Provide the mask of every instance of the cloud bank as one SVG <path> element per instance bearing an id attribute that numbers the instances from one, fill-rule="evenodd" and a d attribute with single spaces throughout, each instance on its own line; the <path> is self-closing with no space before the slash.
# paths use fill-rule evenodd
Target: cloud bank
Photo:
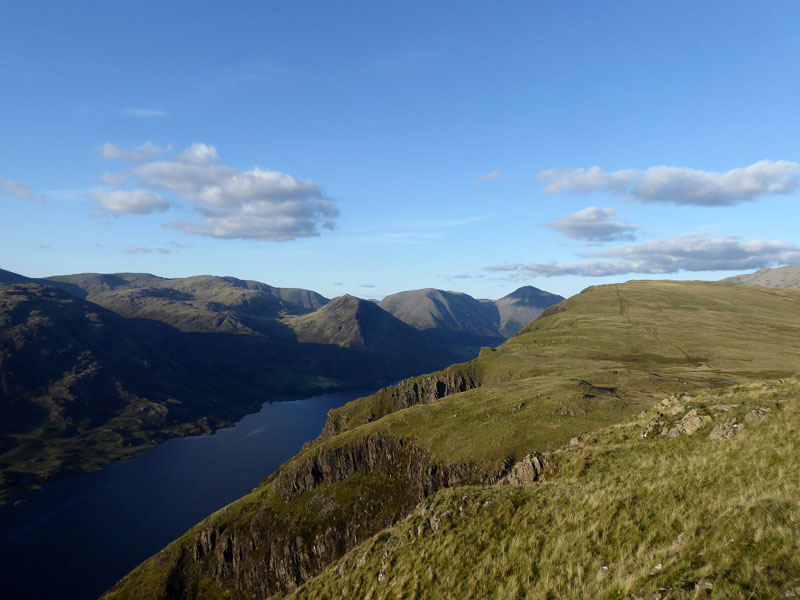
<path id="1" fill-rule="evenodd" d="M 589 207 L 575 213 L 568 215 L 557 221 L 546 223 L 545 226 L 573 239 L 591 242 L 629 241 L 635 239 L 635 233 L 639 226 L 619 221 L 614 221 L 615 210 L 610 208 Z"/>
<path id="2" fill-rule="evenodd" d="M 132 186 L 138 189 L 92 192 L 95 199 L 109 212 L 120 214 L 145 214 L 166 208 L 170 203 L 160 194 L 168 194 L 190 205 L 196 213 L 195 217 L 167 224 L 182 233 L 228 239 L 248 239 L 270 241 L 284 241 L 318 235 L 321 229 L 332 229 L 339 210 L 317 184 L 308 180 L 298 180 L 289 174 L 257 167 L 245 171 L 219 164 L 219 153 L 214 146 L 196 142 L 184 150 L 173 160 L 146 161 L 128 170 L 105 174 L 100 180 L 112 187 Z M 130 151 L 130 158 L 137 158 L 144 153 L 165 150 L 146 144 Z M 110 153 L 121 157 L 117 147 L 111 145 Z"/>
<path id="3" fill-rule="evenodd" d="M 669 203 L 681 205 L 714 206 L 725 206 L 753 200 L 761 196 L 788 194 L 800 188 L 800 164 L 783 160 L 779 161 L 763 160 L 746 167 L 722 172 L 697 170 L 683 167 L 665 166 L 654 166 L 645 170 L 629 169 L 610 172 L 596 166 L 588 168 L 546 170 L 539 173 L 538 179 L 545 184 L 544 194 L 563 193 L 579 194 L 600 191 L 622 196 L 641 203 Z"/>
<path id="4" fill-rule="evenodd" d="M 534 263 L 523 265 L 502 265 L 486 267 L 487 271 L 506 271 L 512 276 L 545 277 L 572 275 L 587 277 L 599 277 L 629 274 L 666 274 L 684 271 L 690 272 L 707 271 L 742 271 L 788 264 L 800 263 L 800 246 L 783 241 L 745 240 L 735 236 L 728 236 L 712 238 L 699 234 L 687 234 L 673 238 L 628 245 L 580 255 L 585 258 L 594 259 L 575 263 Z"/>

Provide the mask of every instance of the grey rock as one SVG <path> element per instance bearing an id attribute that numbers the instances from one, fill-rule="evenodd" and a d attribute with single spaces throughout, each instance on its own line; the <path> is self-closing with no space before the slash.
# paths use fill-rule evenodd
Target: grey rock
<path id="1" fill-rule="evenodd" d="M 551 467 L 545 455 L 535 452 L 527 455 L 513 466 L 510 472 L 505 479 L 505 483 L 512 486 L 524 486 L 531 485 L 542 480 L 546 471 L 550 471 Z"/>

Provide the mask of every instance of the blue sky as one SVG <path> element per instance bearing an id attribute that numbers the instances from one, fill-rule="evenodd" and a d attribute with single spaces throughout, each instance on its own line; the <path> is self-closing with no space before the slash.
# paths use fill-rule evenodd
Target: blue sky
<path id="1" fill-rule="evenodd" d="M 799 5 L 794 2 L 427 2 L 423 3 L 235 2 L 27 2 L 0 4 L 0 267 L 32 276 L 82 272 L 143 271 L 169 277 L 203 274 L 229 275 L 338 295 L 377 297 L 405 289 L 439 287 L 496 299 L 525 283 L 568 296 L 589 285 L 641 278 L 716 279 L 765 266 L 800 263 L 797 198 L 800 194 L 800 77 Z"/>

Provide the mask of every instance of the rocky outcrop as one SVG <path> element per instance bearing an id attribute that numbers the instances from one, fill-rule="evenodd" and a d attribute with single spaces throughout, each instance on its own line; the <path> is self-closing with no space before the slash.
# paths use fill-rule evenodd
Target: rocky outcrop
<path id="1" fill-rule="evenodd" d="M 426 497 L 441 488 L 461 485 L 495 483 L 505 474 L 500 467 L 493 474 L 470 464 L 445 464 L 433 461 L 430 455 L 406 440 L 380 434 L 349 439 L 344 443 L 316 444 L 285 465 L 247 497 L 213 515 L 143 566 L 144 574 L 149 567 L 157 572 L 159 593 L 147 597 L 170 599 L 204 598 L 208 590 L 223 589 L 241 598 L 262 598 L 294 589 L 361 542 L 406 516 Z M 108 598 L 142 598 L 135 571 L 106 594 Z"/>
<path id="2" fill-rule="evenodd" d="M 680 435 L 692 435 L 701 428 L 712 421 L 712 417 L 705 415 L 699 415 L 697 409 L 692 409 L 683 417 L 675 423 L 673 427 L 662 430 L 661 435 L 666 435 L 672 438 L 676 438 Z"/>
<path id="3" fill-rule="evenodd" d="M 329 438 L 337 434 L 403 409 L 420 404 L 428 404 L 452 394 L 463 392 L 481 386 L 480 378 L 467 366 L 463 368 L 455 368 L 407 379 L 395 385 L 380 390 L 371 396 L 356 401 L 339 409 L 334 409 L 329 412 L 327 420 L 320 437 Z"/>
<path id="4" fill-rule="evenodd" d="M 337 447 L 320 446 L 312 456 L 295 464 L 289 463 L 275 478 L 274 485 L 283 500 L 288 501 L 297 494 L 315 489 L 322 484 L 341 482 L 359 473 L 366 473 L 398 476 L 417 489 L 419 500 L 440 488 L 470 483 L 484 483 L 487 478 L 479 476 L 477 469 L 471 464 L 442 465 L 432 462 L 429 455 L 407 441 L 399 438 L 377 435 L 361 437 L 351 443 Z M 404 465 L 398 472 L 398 464 Z"/>
<path id="5" fill-rule="evenodd" d="M 513 466 L 510 473 L 504 478 L 503 483 L 516 487 L 527 486 L 542 481 L 546 472 L 551 471 L 552 468 L 547 458 L 543 453 L 535 452 L 527 455 Z"/>

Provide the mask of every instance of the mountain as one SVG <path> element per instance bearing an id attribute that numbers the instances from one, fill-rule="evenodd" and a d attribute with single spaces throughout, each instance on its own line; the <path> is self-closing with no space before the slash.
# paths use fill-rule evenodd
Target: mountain
<path id="1" fill-rule="evenodd" d="M 723 279 L 722 281 L 731 283 L 755 286 L 786 288 L 800 288 L 800 265 L 791 265 L 783 267 L 770 269 L 770 268 L 761 269 L 751 274 L 743 274 Z"/>
<path id="2" fill-rule="evenodd" d="M 398 293 L 387 296 L 379 303 L 380 307 L 402 321 L 419 330 L 430 330 L 437 329 L 486 337 L 501 337 L 497 330 L 499 318 L 494 307 L 480 302 L 466 294 L 429 288 Z"/>
<path id="3" fill-rule="evenodd" d="M 529 323 L 540 316 L 547 308 L 564 300 L 562 296 L 550 293 L 531 286 L 523 286 L 504 297 L 494 302 L 499 314 L 499 333 L 504 337 L 509 337 L 515 334 Z"/>
<path id="4" fill-rule="evenodd" d="M 799 381 L 791 377 L 800 371 L 800 291 L 699 282 L 650 281 L 592 287 L 554 306 L 496 349 L 485 348 L 474 360 L 400 382 L 330 412 L 322 434 L 247 495 L 208 517 L 122 579 L 104 598 L 320 597 L 668 597 L 697 597 L 711 589 L 718 597 L 750 597 L 755 586 L 766 597 L 777 597 L 797 584 L 796 524 L 800 474 L 796 468 Z"/>
<path id="5" fill-rule="evenodd" d="M 211 431 L 214 425 L 260 405 L 263 400 L 253 381 L 224 367 L 202 344 L 185 343 L 178 332 L 160 323 L 126 319 L 95 304 L 77 299 L 57 288 L 26 282 L 0 289 L 0 433 L 3 439 L 0 454 L 0 490 L 33 480 L 45 481 L 75 470 L 90 468 L 173 436 Z M 218 398 L 237 394 L 237 406 L 217 405 Z"/>
<path id="6" fill-rule="evenodd" d="M 388 296 L 379 303 L 382 308 L 396 317 L 419 330 L 459 336 L 463 339 L 476 338 L 492 346 L 491 340 L 509 337 L 541 314 L 546 308 L 563 300 L 562 297 L 527 285 L 496 301 L 488 300 L 477 300 L 467 294 L 433 289 L 426 289 L 402 292 Z"/>
<path id="7" fill-rule="evenodd" d="M 438 344 L 371 303 L 348 296 L 331 301 L 310 290 L 276 287 L 229 277 L 201 276 L 169 280 L 148 274 L 82 274 L 35 279 L 0 270 L 0 496 L 25 484 L 43 483 L 79 470 L 92 469 L 172 437 L 210 431 L 257 410 L 265 400 L 300 398 L 331 389 L 370 387 L 451 364 L 462 355 L 448 346 Z"/>
<path id="8" fill-rule="evenodd" d="M 375 303 L 348 295 L 334 299 L 315 312 L 302 316 L 287 318 L 283 320 L 295 333 L 299 342 L 305 344 L 331 344 L 357 351 L 362 351 L 386 361 L 385 370 L 401 371 L 405 373 L 419 372 L 426 365 L 437 363 L 442 367 L 453 362 L 454 356 L 444 348 L 430 345 L 429 340 L 417 330 L 389 314 Z"/>

